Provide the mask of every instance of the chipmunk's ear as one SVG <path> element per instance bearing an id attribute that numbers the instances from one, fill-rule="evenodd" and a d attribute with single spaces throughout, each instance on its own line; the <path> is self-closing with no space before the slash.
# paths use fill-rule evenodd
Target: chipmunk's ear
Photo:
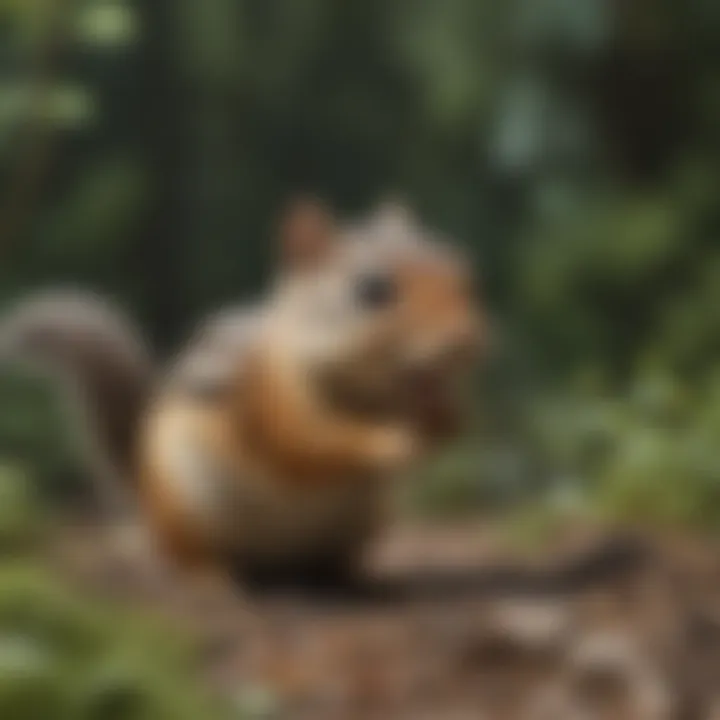
<path id="1" fill-rule="evenodd" d="M 409 205 L 399 198 L 389 197 L 380 202 L 372 214 L 372 223 L 377 233 L 378 238 L 385 242 L 398 242 L 411 235 L 416 225 L 416 218 Z"/>
<path id="2" fill-rule="evenodd" d="M 279 245 L 280 265 L 287 270 L 297 270 L 310 267 L 325 258 L 333 247 L 336 235 L 336 223 L 333 214 L 324 203 L 314 198 L 305 197 L 294 199 L 286 208 L 281 219 L 279 230 Z"/>

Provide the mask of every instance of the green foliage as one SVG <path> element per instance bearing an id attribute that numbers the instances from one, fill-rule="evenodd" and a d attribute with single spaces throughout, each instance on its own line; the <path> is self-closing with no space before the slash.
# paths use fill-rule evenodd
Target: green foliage
<path id="1" fill-rule="evenodd" d="M 88 266 L 96 273 L 115 268 L 125 238 L 137 231 L 139 218 L 143 211 L 145 191 L 142 166 L 128 157 L 120 158 L 103 158 L 93 166 L 88 167 L 82 179 L 65 193 L 54 210 L 49 213 L 46 226 L 41 230 L 44 238 L 41 256 L 33 258 L 35 263 L 61 273 L 67 268 L 72 268 L 74 272 L 80 272 Z"/>
<path id="2" fill-rule="evenodd" d="M 634 521 L 650 521 L 662 524 L 685 524 L 720 529 L 720 464 L 717 459 L 716 448 L 720 438 L 720 395 L 717 381 L 705 385 L 701 394 L 692 393 L 669 376 L 648 371 L 633 386 L 629 395 L 622 399 L 604 399 L 598 396 L 574 397 L 566 403 L 550 402 L 543 404 L 544 413 L 537 416 L 537 446 L 545 453 L 550 467 L 574 480 L 573 487 L 581 491 L 584 503 L 611 517 Z M 554 412 L 546 412 L 551 405 Z"/>
<path id="3" fill-rule="evenodd" d="M 125 720 L 173 720 L 233 717 L 227 709 L 195 688 L 192 646 L 154 620 L 137 617 L 124 610 L 81 599 L 58 585 L 45 571 L 22 562 L 5 562 L 0 567 L 0 715 L 20 720 L 43 720 L 50 717 L 60 720 Z"/>
<path id="4" fill-rule="evenodd" d="M 47 567 L 32 559 L 33 544 L 46 525 L 31 480 L 17 468 L 0 466 L 0 717 L 16 720 L 186 720 L 261 717 L 261 698 L 240 696 L 234 708 L 200 688 L 200 655 L 195 642 L 161 618 L 128 610 L 108 601 L 100 601 L 65 586 Z"/>
<path id="5" fill-rule="evenodd" d="M 69 414 L 62 395 L 55 383 L 35 372 L 5 366 L 0 372 L 0 458 L 7 458 L 0 465 L 4 471 L 0 479 L 11 481 L 13 497 L 27 497 L 25 487 L 31 498 L 35 492 L 56 499 L 76 494 L 83 489 L 81 485 L 81 461 L 76 443 L 76 429 L 68 420 Z M 21 496 L 17 495 L 19 483 L 24 486 Z"/>
<path id="6" fill-rule="evenodd" d="M 20 720 L 44 720 L 51 717 L 60 720 L 172 720 L 240 717 L 220 702 L 198 688 L 198 658 L 196 645 L 159 617 L 138 614 L 108 602 L 101 602 L 70 590 L 38 562 L 29 559 L 27 540 L 35 538 L 42 527 L 42 514 L 25 476 L 9 467 L 0 471 L 0 716 Z"/>
<path id="7" fill-rule="evenodd" d="M 487 476 L 482 473 L 482 462 L 485 458 L 478 447 L 461 445 L 447 451 L 432 461 L 412 479 L 407 498 L 413 511 L 434 515 L 456 515 L 466 512 L 475 512 L 482 501 L 484 495 L 489 494 L 487 485 L 480 481 Z"/>
<path id="8" fill-rule="evenodd" d="M 37 538 L 42 526 L 43 514 L 40 509 L 37 497 L 37 490 L 28 474 L 19 467 L 7 464 L 0 465 L 0 553 L 4 554 L 26 546 L 30 542 Z"/>

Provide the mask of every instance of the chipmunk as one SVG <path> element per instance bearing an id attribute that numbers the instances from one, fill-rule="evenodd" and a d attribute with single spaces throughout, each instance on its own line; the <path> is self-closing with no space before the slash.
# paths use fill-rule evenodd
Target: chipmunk
<path id="1" fill-rule="evenodd" d="M 473 294 L 472 274 L 459 249 L 427 232 L 403 207 L 384 207 L 357 224 L 341 223 L 320 203 L 305 200 L 287 211 L 279 231 L 279 262 L 274 282 L 260 305 L 226 311 L 206 322 L 159 380 L 144 406 L 137 423 L 135 489 L 144 515 L 163 554 L 188 571 L 239 572 L 241 577 L 295 576 L 331 582 L 353 578 L 362 565 L 365 549 L 385 523 L 386 492 L 390 479 L 413 466 L 439 442 L 457 433 L 462 405 L 452 385 L 473 366 L 483 335 L 482 318 Z"/>

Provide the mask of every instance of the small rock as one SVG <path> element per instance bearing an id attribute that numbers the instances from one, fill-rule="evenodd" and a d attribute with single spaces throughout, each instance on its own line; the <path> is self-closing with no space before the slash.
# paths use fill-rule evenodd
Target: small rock
<path id="1" fill-rule="evenodd" d="M 643 661 L 636 646 L 627 636 L 618 633 L 598 632 L 582 637 L 572 650 L 569 657 L 570 666 L 575 673 L 611 672 L 616 673 L 625 673 L 634 672 Z"/>
<path id="2" fill-rule="evenodd" d="M 642 720 L 662 720 L 671 716 L 673 705 L 671 689 L 660 675 L 648 658 L 644 657 L 634 643 L 625 634 L 597 633 L 581 640 L 569 658 L 569 669 L 574 692 L 585 702 L 593 706 L 618 705 L 632 709 L 632 716 Z"/>
<path id="3" fill-rule="evenodd" d="M 521 602 L 505 603 L 495 612 L 494 623 L 496 628 L 503 634 L 529 649 L 550 649 L 559 647 L 566 640 L 571 621 L 569 610 L 563 603 L 557 601 L 545 603 L 534 601 L 530 602 Z"/>

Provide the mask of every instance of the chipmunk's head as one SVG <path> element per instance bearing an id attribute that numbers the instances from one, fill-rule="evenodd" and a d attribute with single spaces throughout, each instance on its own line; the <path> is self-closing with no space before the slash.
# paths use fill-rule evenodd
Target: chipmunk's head
<path id="1" fill-rule="evenodd" d="M 311 375 L 326 382 L 344 395 L 372 403 L 397 406 L 408 395 L 443 393 L 472 366 L 484 341 L 483 320 L 473 285 L 471 265 L 458 249 L 421 226 L 407 209 L 397 204 L 385 204 L 355 224 L 339 224 L 328 210 L 317 202 L 303 201 L 292 207 L 280 227 L 280 268 L 273 306 L 285 338 Z"/>

